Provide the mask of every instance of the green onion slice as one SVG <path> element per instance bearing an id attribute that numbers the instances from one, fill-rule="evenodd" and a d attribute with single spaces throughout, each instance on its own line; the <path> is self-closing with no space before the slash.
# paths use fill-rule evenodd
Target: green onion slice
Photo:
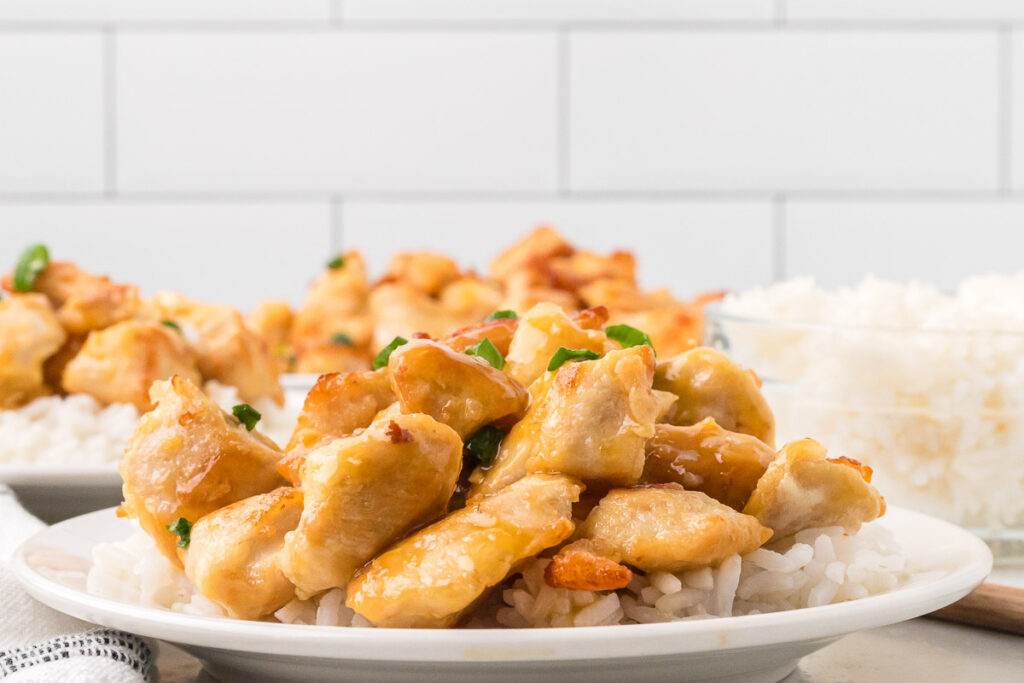
<path id="1" fill-rule="evenodd" d="M 252 431 L 261 418 L 261 414 L 247 403 L 244 403 L 233 406 L 232 410 L 232 414 L 246 427 L 247 431 Z"/>
<path id="2" fill-rule="evenodd" d="M 493 367 L 499 370 L 503 369 L 505 365 L 505 361 L 501 354 L 489 339 L 485 338 L 482 340 L 464 350 L 467 355 L 476 356 L 484 359 Z"/>
<path id="3" fill-rule="evenodd" d="M 388 363 L 392 352 L 409 341 L 403 337 L 397 336 L 377 354 L 373 361 L 373 369 L 379 369 L 386 366 Z"/>
<path id="4" fill-rule="evenodd" d="M 328 261 L 326 265 L 330 269 L 335 270 L 343 268 L 345 264 L 345 257 L 342 255 L 338 255 Z"/>
<path id="5" fill-rule="evenodd" d="M 177 535 L 179 539 L 177 543 L 177 547 L 182 548 L 187 548 L 190 543 L 190 534 L 192 525 L 186 518 L 179 518 L 173 523 L 166 526 L 166 529 Z"/>
<path id="6" fill-rule="evenodd" d="M 493 463 L 500 444 L 505 435 L 503 432 L 492 426 L 488 425 L 483 427 L 471 436 L 465 443 L 464 447 L 474 455 L 481 466 L 488 467 Z"/>
<path id="7" fill-rule="evenodd" d="M 330 342 L 335 345 L 351 347 L 354 345 L 352 338 L 344 332 L 337 332 L 331 336 Z"/>
<path id="8" fill-rule="evenodd" d="M 36 244 L 28 247 L 23 251 L 19 258 L 14 271 L 13 285 L 16 292 L 31 292 L 36 276 L 49 265 L 50 259 L 47 247 L 42 244 Z"/>
<path id="9" fill-rule="evenodd" d="M 573 361 L 595 360 L 600 358 L 600 354 L 587 349 L 569 349 L 565 347 L 560 347 L 552 357 L 547 368 L 548 371 L 553 371 L 557 369 L 566 362 Z"/>
<path id="10" fill-rule="evenodd" d="M 515 311 L 509 310 L 499 310 L 489 315 L 485 320 L 485 322 L 492 321 L 498 319 L 518 319 L 518 316 Z"/>
<path id="11" fill-rule="evenodd" d="M 604 332 L 608 338 L 618 342 L 624 348 L 647 345 L 654 349 L 653 345 L 649 336 L 640 330 L 625 324 L 621 324 L 607 327 Z"/>
<path id="12" fill-rule="evenodd" d="M 162 320 L 161 323 L 162 325 L 172 329 L 180 333 L 182 332 L 180 325 L 176 322 L 172 320 L 166 319 L 168 320 Z"/>

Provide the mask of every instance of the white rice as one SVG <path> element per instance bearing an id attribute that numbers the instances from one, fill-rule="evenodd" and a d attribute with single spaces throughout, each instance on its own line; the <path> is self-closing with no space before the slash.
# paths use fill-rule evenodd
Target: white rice
<path id="1" fill-rule="evenodd" d="M 837 527 L 805 530 L 794 537 L 745 555 L 728 557 L 719 567 L 672 573 L 635 574 L 628 588 L 611 592 L 575 591 L 547 586 L 542 576 L 549 559 L 532 559 L 485 601 L 470 620 L 468 627 L 541 627 L 649 623 L 763 613 L 840 602 L 888 592 L 913 581 L 930 580 L 947 572 L 949 557 L 941 552 L 911 565 L 885 529 L 870 523 L 853 535 Z M 85 584 L 89 593 L 123 602 L 206 616 L 227 616 L 222 608 L 201 596 L 185 575 L 162 556 L 149 537 L 140 530 L 124 541 L 97 545 Z M 312 600 L 294 600 L 275 612 L 270 620 L 284 623 L 329 626 L 371 626 L 367 621 L 344 606 L 344 591 L 335 588 Z"/>
<path id="2" fill-rule="evenodd" d="M 56 396 L 41 397 L 18 409 L 0 410 L 0 463 L 52 465 L 103 465 L 119 462 L 134 431 L 139 415 L 138 410 L 131 404 L 112 404 L 104 407 L 88 394 L 77 394 L 64 397 Z M 282 446 L 288 441 L 301 407 L 299 397 L 290 397 L 283 408 L 266 399 L 255 401 L 253 406 L 262 416 L 258 429 Z M 204 385 L 204 389 L 226 412 L 240 402 L 236 388 L 210 381 Z"/>
<path id="3" fill-rule="evenodd" d="M 779 441 L 812 435 L 836 453 L 869 463 L 890 502 L 924 511 L 970 527 L 987 530 L 1024 525 L 1024 456 L 1024 274 L 969 279 L 951 294 L 916 283 L 904 285 L 867 277 L 858 287 L 826 292 L 806 277 L 726 297 L 721 307 L 728 314 L 789 323 L 808 323 L 827 327 L 749 325 L 727 321 L 718 332 L 711 323 L 711 340 L 727 338 L 731 357 L 765 378 L 764 391 L 776 414 Z"/>
<path id="4" fill-rule="evenodd" d="M 305 397 L 305 392 L 300 396 L 295 392 L 286 392 L 285 405 L 278 407 L 270 398 L 264 398 L 251 402 L 252 407 L 262 415 L 256 429 L 273 440 L 277 444 L 283 447 L 289 441 Z M 203 389 L 223 410 L 230 413 L 233 406 L 243 403 L 235 386 L 221 384 L 213 379 L 205 383 Z"/>
<path id="5" fill-rule="evenodd" d="M 89 395 L 72 395 L 66 397 L 52 396 L 39 398 L 18 409 L 0 411 L 0 463 L 34 463 L 42 465 L 99 465 L 118 462 L 133 432 L 139 415 L 135 407 L 129 404 L 115 404 L 104 407 Z"/>

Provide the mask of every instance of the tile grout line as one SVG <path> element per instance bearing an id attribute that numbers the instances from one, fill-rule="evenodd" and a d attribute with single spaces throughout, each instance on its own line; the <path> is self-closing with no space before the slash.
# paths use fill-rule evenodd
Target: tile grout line
<path id="1" fill-rule="evenodd" d="M 788 21 L 788 9 L 787 0 L 774 0 L 774 24 L 778 27 L 783 27 L 787 25 Z"/>
<path id="2" fill-rule="evenodd" d="M 331 254 L 336 254 L 342 251 L 345 243 L 344 236 L 344 200 L 341 194 L 332 194 L 329 200 L 329 244 Z"/>
<path id="3" fill-rule="evenodd" d="M 530 203 L 562 200 L 572 202 L 720 202 L 759 202 L 769 204 L 777 197 L 784 196 L 786 201 L 857 202 L 984 202 L 1000 199 L 1024 201 L 1024 191 L 972 190 L 927 189 L 921 190 L 843 190 L 758 188 L 747 190 L 743 189 L 644 191 L 575 190 L 562 196 L 553 191 L 403 190 L 336 190 L 314 191 L 292 190 L 268 191 L 247 190 L 231 191 L 170 190 L 117 192 L 116 200 L 123 203 L 296 203 L 319 204 L 336 199 L 342 202 L 389 202 L 420 203 L 441 202 Z M 103 191 L 66 192 L 30 191 L 0 191 L 0 204 L 22 204 L 101 203 L 113 199 Z"/>
<path id="4" fill-rule="evenodd" d="M 109 22 L 93 21 L 34 21 L 0 20 L 0 32 L 95 32 L 111 25 L 119 32 L 179 33 L 186 32 L 276 32 L 299 31 L 431 32 L 550 32 L 564 26 L 576 31 L 671 32 L 715 31 L 724 32 L 768 32 L 783 27 L 794 32 L 839 31 L 865 32 L 870 31 L 961 33 L 989 32 L 1003 27 L 1024 28 L 1024 19 L 980 19 L 959 21 L 941 20 L 878 20 L 792 19 L 786 12 L 786 0 L 777 0 L 771 18 L 724 20 L 706 19 L 627 20 L 554 21 L 548 20 L 345 20 L 342 16 L 335 21 L 333 4 L 326 20 L 227 20 L 223 21 L 135 20 Z"/>
<path id="5" fill-rule="evenodd" d="M 570 42 L 571 36 L 567 27 L 559 27 L 557 35 L 556 64 L 556 95 L 557 109 L 556 113 L 557 177 L 556 181 L 558 194 L 564 196 L 568 194 L 571 188 L 570 165 L 570 104 Z"/>
<path id="6" fill-rule="evenodd" d="M 104 27 L 102 40 L 103 122 L 104 157 L 103 162 L 104 194 L 109 197 L 117 195 L 117 82 L 117 34 L 114 26 L 108 25 Z"/>
<path id="7" fill-rule="evenodd" d="M 772 200 L 772 216 L 771 220 L 772 240 L 772 276 L 773 282 L 779 282 L 785 280 L 787 276 L 786 249 L 787 243 L 786 217 L 787 199 L 786 194 L 776 194 Z"/>
<path id="8" fill-rule="evenodd" d="M 1003 26 L 999 29 L 998 40 L 998 95 L 997 157 L 998 161 L 997 178 L 1000 194 L 1006 195 L 1010 193 L 1013 185 L 1013 62 L 1014 36 L 1011 26 Z"/>

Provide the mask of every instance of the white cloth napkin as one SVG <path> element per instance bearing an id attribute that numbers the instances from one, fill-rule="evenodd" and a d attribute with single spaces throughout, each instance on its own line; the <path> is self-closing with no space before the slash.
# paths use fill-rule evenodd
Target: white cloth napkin
<path id="1" fill-rule="evenodd" d="M 22 508 L 9 488 L 0 484 L 0 679 L 5 683 L 68 681 L 87 683 L 149 683 L 152 679 L 152 654 L 147 644 L 140 637 L 109 629 L 101 629 L 53 610 L 36 601 L 23 591 L 9 568 L 10 558 L 20 543 L 45 525 Z"/>

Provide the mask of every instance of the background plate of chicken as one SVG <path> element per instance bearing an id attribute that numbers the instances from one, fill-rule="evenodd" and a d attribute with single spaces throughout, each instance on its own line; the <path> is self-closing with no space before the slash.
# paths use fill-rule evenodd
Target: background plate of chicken
<path id="1" fill-rule="evenodd" d="M 872 525 L 882 527 L 904 549 L 908 568 L 934 566 L 938 557 L 946 568 L 943 572 L 917 570 L 917 577 L 888 593 L 843 603 L 757 615 L 590 628 L 523 629 L 464 628 L 448 630 L 344 628 L 232 620 L 131 605 L 90 594 L 84 587 L 91 554 L 98 545 L 123 540 L 134 532 L 131 524 L 106 509 L 51 527 L 22 547 L 13 564 L 18 577 L 33 596 L 52 607 L 88 621 L 176 643 L 199 658 L 219 681 L 281 680 L 286 681 L 415 681 L 430 680 L 469 681 L 647 681 L 714 679 L 736 681 L 780 680 L 796 666 L 798 659 L 851 632 L 892 623 L 924 614 L 959 599 L 977 585 L 990 570 L 991 558 L 984 543 L 957 527 L 914 512 L 894 509 Z"/>

